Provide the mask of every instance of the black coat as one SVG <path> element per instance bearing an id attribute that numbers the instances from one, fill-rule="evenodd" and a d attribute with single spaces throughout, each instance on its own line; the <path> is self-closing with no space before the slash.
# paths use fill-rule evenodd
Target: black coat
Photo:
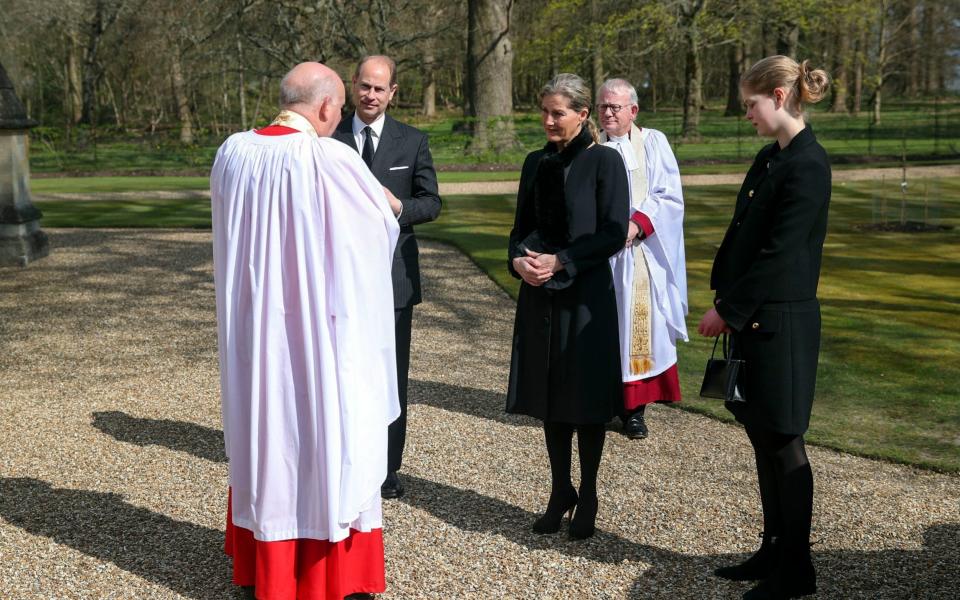
<path id="1" fill-rule="evenodd" d="M 622 412 L 623 399 L 619 352 L 617 309 L 609 258 L 623 247 L 627 234 L 628 184 L 622 160 L 616 151 L 599 144 L 581 151 L 570 164 L 564 187 L 566 241 L 557 255 L 572 280 L 568 287 L 555 290 L 521 283 L 516 315 L 506 412 L 530 415 L 539 419 L 577 424 L 603 424 Z M 545 151 L 541 150 L 528 155 L 522 169 L 514 226 L 511 230 L 508 269 L 517 278 L 511 259 L 523 255 L 518 245 L 539 227 L 533 199 L 538 164 Z"/>
<path id="2" fill-rule="evenodd" d="M 426 135 L 417 129 L 399 122 L 385 114 L 385 121 L 380 140 L 373 158 L 371 171 L 380 183 L 391 191 L 404 206 L 398 220 L 400 230 L 392 268 L 392 277 L 395 308 L 399 309 L 416 305 L 422 301 L 418 248 L 413 225 L 435 220 L 439 216 L 441 205 L 436 175 Z M 332 137 L 357 150 L 352 128 L 353 114 L 342 119 Z"/>
<path id="3" fill-rule="evenodd" d="M 733 219 L 715 258 L 711 276 L 711 288 L 716 290 L 715 305 L 719 314 L 734 331 L 734 349 L 745 361 L 744 394 L 747 402 L 727 405 L 741 423 L 782 433 L 801 434 L 807 430 L 814 395 L 820 338 L 820 311 L 816 297 L 831 189 L 831 173 L 828 157 L 808 125 L 781 151 L 777 142 L 761 150 L 747 174 L 739 194 Z"/>

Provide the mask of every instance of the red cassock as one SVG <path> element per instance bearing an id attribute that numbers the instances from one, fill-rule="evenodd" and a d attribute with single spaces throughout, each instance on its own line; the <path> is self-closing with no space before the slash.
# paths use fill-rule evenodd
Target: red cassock
<path id="1" fill-rule="evenodd" d="M 643 405 L 658 402 L 676 402 L 681 400 L 677 366 L 675 363 L 665 371 L 652 377 L 624 383 L 624 407 L 627 412 L 632 411 Z M 653 223 L 646 215 L 638 211 L 633 214 L 631 218 L 641 230 L 643 237 L 651 236 L 654 231 Z"/>
<path id="2" fill-rule="evenodd" d="M 368 532 L 351 531 L 351 536 L 335 544 L 327 540 L 295 539 L 268 542 L 256 540 L 251 530 L 235 526 L 232 519 L 232 493 L 228 497 L 225 551 L 233 560 L 233 583 L 242 586 L 255 586 L 258 600 L 340 600 L 348 595 L 358 593 L 379 593 L 386 590 L 382 529 L 374 529 Z M 297 133 L 296 129 L 275 125 L 256 131 L 260 134 L 273 136 Z"/>

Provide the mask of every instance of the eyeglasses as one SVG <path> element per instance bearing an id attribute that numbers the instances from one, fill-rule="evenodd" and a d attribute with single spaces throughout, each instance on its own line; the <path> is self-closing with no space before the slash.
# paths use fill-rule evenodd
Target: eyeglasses
<path id="1" fill-rule="evenodd" d="M 596 105 L 596 108 L 599 114 L 603 114 L 608 109 L 614 114 L 618 113 L 624 108 L 633 105 L 607 104 L 605 103 Z"/>

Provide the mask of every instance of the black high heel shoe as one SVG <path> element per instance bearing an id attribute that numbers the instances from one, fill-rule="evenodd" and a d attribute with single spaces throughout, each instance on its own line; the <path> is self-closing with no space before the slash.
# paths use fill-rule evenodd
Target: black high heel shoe
<path id="1" fill-rule="evenodd" d="M 565 513 L 569 517 L 577 505 L 578 497 L 576 490 L 571 487 L 560 493 L 552 492 L 545 512 L 533 525 L 533 532 L 540 534 L 551 534 L 559 531 L 562 519 Z"/>
<path id="2" fill-rule="evenodd" d="M 594 535 L 595 531 L 595 522 L 598 510 L 598 500 L 596 496 L 589 498 L 581 497 L 577 504 L 575 512 L 569 526 L 569 534 L 571 538 L 579 540 L 585 539 Z"/>

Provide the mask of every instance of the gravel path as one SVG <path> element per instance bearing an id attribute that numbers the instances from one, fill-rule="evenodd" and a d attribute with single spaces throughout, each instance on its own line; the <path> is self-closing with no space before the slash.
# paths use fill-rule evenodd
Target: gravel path
<path id="1" fill-rule="evenodd" d="M 78 200 L 85 201 L 159 199 L 191 199 L 204 200 L 210 197 L 209 190 L 184 190 L 178 191 L 120 192 L 96 193 L 33 193 L 32 198 L 37 201 L 60 200 Z M 439 191 L 442 196 L 463 194 L 488 195 L 517 194 L 518 181 L 486 181 L 481 182 L 439 183 Z M 900 168 L 874 168 L 870 169 L 836 170 L 833 174 L 833 182 L 860 181 L 886 179 L 892 181 L 900 179 L 902 172 Z M 743 173 L 715 174 L 687 175 L 682 177 L 682 185 L 687 186 L 720 185 L 739 185 L 743 179 Z M 915 179 L 927 178 L 960 177 L 960 165 L 933 166 L 911 167 L 908 171 L 908 176 Z"/>
<path id="2" fill-rule="evenodd" d="M 23 270 L 0 269 L 0 549 L 0 598 L 166 598 L 217 599 L 237 597 L 229 583 L 231 566 L 221 552 L 226 480 L 219 412 L 214 309 L 209 231 L 50 230 L 52 255 Z M 673 408 L 653 407 L 650 414 L 651 439 L 635 443 L 611 429 L 600 474 L 601 504 L 597 536 L 585 542 L 570 542 L 565 534 L 535 536 L 528 528 L 547 500 L 548 468 L 538 423 L 502 413 L 514 303 L 464 256 L 444 245 L 422 243 L 427 302 L 415 310 L 409 443 L 402 475 L 408 496 L 385 504 L 388 592 L 383 598 L 732 598 L 748 587 L 711 577 L 713 567 L 742 558 L 755 546 L 759 509 L 750 451 L 738 428 Z M 960 582 L 960 478 L 812 448 L 817 489 L 814 529 L 822 598 L 954 598 Z"/>

